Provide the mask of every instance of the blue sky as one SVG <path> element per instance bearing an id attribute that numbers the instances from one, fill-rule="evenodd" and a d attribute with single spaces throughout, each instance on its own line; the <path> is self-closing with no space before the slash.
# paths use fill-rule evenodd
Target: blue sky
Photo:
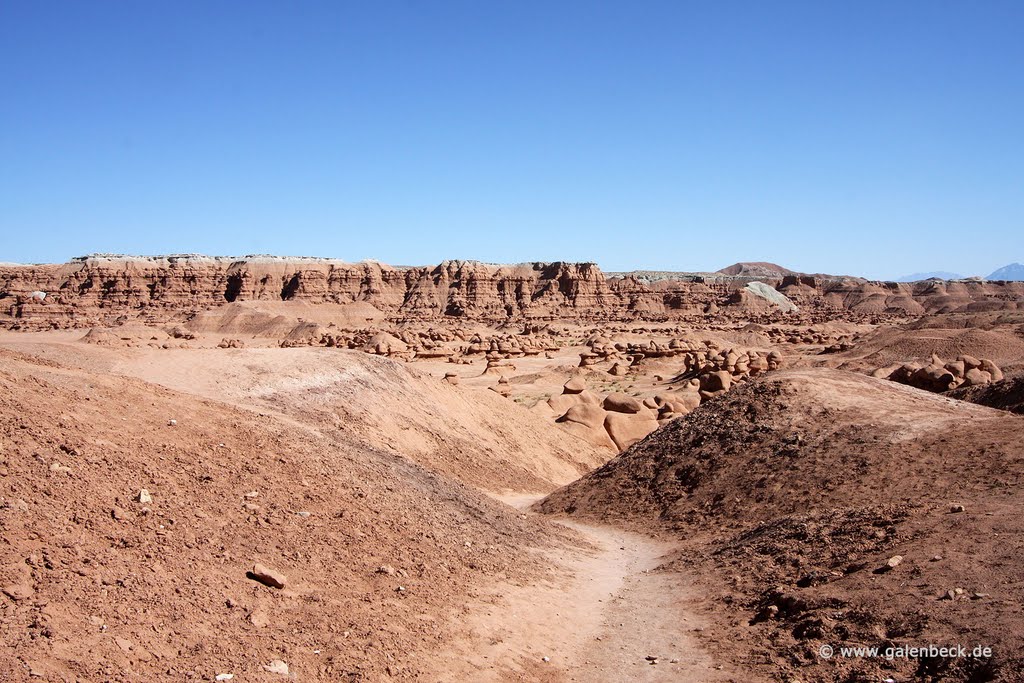
<path id="1" fill-rule="evenodd" d="M 461 257 L 487 261 L 594 260 L 605 269 L 713 270 L 739 260 L 769 260 L 799 270 L 887 277 L 931 269 L 980 275 L 1024 257 L 1024 2 L 908 2 L 423 2 L 153 2 L 0 1 L 0 261 L 59 261 L 89 252 L 313 255 L 414 265 Z"/>

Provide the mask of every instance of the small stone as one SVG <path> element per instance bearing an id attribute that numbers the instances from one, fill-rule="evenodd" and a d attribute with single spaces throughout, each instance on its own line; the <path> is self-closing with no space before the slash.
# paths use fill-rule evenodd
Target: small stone
<path id="1" fill-rule="evenodd" d="M 152 503 L 152 498 L 150 494 L 147 489 L 141 489 L 137 497 L 137 502 L 144 504 L 148 504 Z"/>
<path id="2" fill-rule="evenodd" d="M 382 565 L 377 569 L 377 573 L 384 574 L 389 575 L 387 576 L 392 576 L 396 574 L 395 568 L 390 565 Z"/>
<path id="3" fill-rule="evenodd" d="M 972 599 L 976 600 L 983 599 L 989 597 L 989 594 L 985 593 L 976 592 L 972 595 Z"/>
<path id="4" fill-rule="evenodd" d="M 279 589 L 283 589 L 286 583 L 286 577 L 281 573 L 265 566 L 259 563 L 255 563 L 251 569 L 249 578 L 250 578 L 270 587 Z"/>
<path id="5" fill-rule="evenodd" d="M 943 557 L 942 555 L 934 555 L 931 559 L 932 562 L 942 561 Z"/>
<path id="6" fill-rule="evenodd" d="M 225 602 L 225 603 L 228 608 L 232 608 L 236 607 L 236 603 L 234 599 L 230 598 L 227 598 Z"/>
<path id="7" fill-rule="evenodd" d="M 244 494 L 243 493 L 243 497 L 247 499 L 253 499 L 257 497 L 259 495 L 257 491 L 250 491 Z"/>
<path id="8" fill-rule="evenodd" d="M 881 568 L 884 571 L 888 571 L 897 567 L 903 561 L 903 557 L 900 555 L 895 555 L 886 560 L 886 561 Z"/>
<path id="9" fill-rule="evenodd" d="M 22 582 L 24 583 L 5 585 L 0 591 L 16 602 L 29 599 L 34 595 L 34 589 L 28 582 Z"/>
<path id="10" fill-rule="evenodd" d="M 274 674 L 286 676 L 289 675 L 289 669 L 288 664 L 283 661 L 278 659 L 271 662 L 263 667 L 267 672 Z"/>
<path id="11" fill-rule="evenodd" d="M 309 518 L 311 514 L 310 512 L 306 511 L 300 511 L 296 513 L 298 517 L 305 518 Z"/>
<path id="12" fill-rule="evenodd" d="M 550 662 L 550 658 L 548 656 L 544 656 L 543 658 L 542 656 L 542 661 L 546 662 Z"/>
<path id="13" fill-rule="evenodd" d="M 117 645 L 123 652 L 128 653 L 134 648 L 133 643 L 129 640 L 119 637 L 115 637 L 115 642 Z"/>
<path id="14" fill-rule="evenodd" d="M 245 503 L 242 507 L 247 511 L 251 513 L 255 513 L 260 510 L 260 506 L 256 504 L 252 503 Z"/>
<path id="15" fill-rule="evenodd" d="M 116 506 L 112 508 L 111 513 L 112 518 L 118 521 L 123 521 L 126 519 L 126 515 L 123 509 Z"/>
<path id="16" fill-rule="evenodd" d="M 234 676 L 232 673 L 220 673 L 215 676 L 215 681 L 221 681 L 232 680 Z"/>
<path id="17" fill-rule="evenodd" d="M 950 511 L 952 513 L 961 513 L 965 511 L 965 507 L 961 504 L 956 504 L 951 506 Z"/>
<path id="18" fill-rule="evenodd" d="M 174 419 L 170 419 L 168 422 L 168 426 L 172 426 L 172 427 L 177 425 L 177 421 Z M 231 677 L 234 677 L 230 674 L 221 674 Z M 218 675 L 218 680 L 227 680 L 225 679 L 220 679 Z"/>

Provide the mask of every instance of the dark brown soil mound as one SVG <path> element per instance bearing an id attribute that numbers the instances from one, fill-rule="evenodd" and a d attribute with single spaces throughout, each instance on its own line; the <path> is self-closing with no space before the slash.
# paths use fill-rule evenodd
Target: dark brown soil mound
<path id="1" fill-rule="evenodd" d="M 915 329 L 900 327 L 882 327 L 859 342 L 850 352 L 837 354 L 836 359 L 848 360 L 851 367 L 876 368 L 909 361 L 929 358 L 933 353 L 944 359 L 954 359 L 963 354 L 992 360 L 1001 367 L 1024 360 L 1024 339 L 1013 328 L 1002 328 L 991 330 L 954 328 L 950 329 L 927 328 Z"/>
<path id="2" fill-rule="evenodd" d="M 675 560 L 675 566 L 703 575 L 710 594 L 734 610 L 736 619 L 714 641 L 747 647 L 746 663 L 782 679 L 841 681 L 941 677 L 945 680 L 1014 680 L 1024 661 L 1018 650 L 1024 589 L 1019 568 L 1023 534 L 1024 421 L 1008 415 L 860 375 L 824 370 L 795 370 L 776 373 L 730 392 L 662 428 L 598 470 L 549 496 L 539 506 L 544 512 L 576 514 L 646 529 L 665 528 L 687 541 L 688 549 Z M 949 644 L 992 647 L 992 657 L 958 659 L 947 657 L 895 659 L 817 655 L 821 647 Z"/>
<path id="3" fill-rule="evenodd" d="M 957 399 L 1014 413 L 1024 415 L 1024 375 L 981 386 L 969 387 L 954 390 L 946 395 Z"/>

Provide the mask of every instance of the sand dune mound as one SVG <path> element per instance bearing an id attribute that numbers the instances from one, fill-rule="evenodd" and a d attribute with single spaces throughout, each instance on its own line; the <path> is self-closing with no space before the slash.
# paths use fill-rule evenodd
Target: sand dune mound
<path id="1" fill-rule="evenodd" d="M 103 328 L 92 328 L 79 340 L 84 343 L 110 347 L 120 347 L 127 346 L 128 342 L 112 330 Z"/>
<path id="2" fill-rule="evenodd" d="M 186 352 L 139 351 L 99 366 L 185 392 L 314 425 L 323 434 L 366 443 L 486 490 L 545 491 L 572 480 L 607 460 L 607 454 L 578 439 L 568 438 L 554 423 L 490 391 L 451 384 L 421 372 L 413 366 L 362 352 L 318 347 L 246 349 L 241 354 L 214 349 L 193 349 Z"/>
<path id="3" fill-rule="evenodd" d="M 543 500 L 540 510 L 602 519 L 645 529 L 668 529 L 691 543 L 676 565 L 704 572 L 710 589 L 743 620 L 727 637 L 750 645 L 751 660 L 778 675 L 833 681 L 891 673 L 910 674 L 918 664 L 954 680 L 1005 680 L 1023 664 L 1015 642 L 1014 612 L 1024 596 L 1024 588 L 1013 580 L 1021 548 L 1024 465 L 1020 458 L 1024 421 L 1013 416 L 860 375 L 819 369 L 780 371 L 732 391 L 665 426 L 601 468 Z M 996 655 L 990 659 L 877 662 L 862 658 L 822 660 L 813 654 L 821 645 L 950 642 L 958 640 L 994 647 Z M 777 651 L 774 664 L 764 665 L 764 647 Z"/>
<path id="4" fill-rule="evenodd" d="M 236 680 L 268 680 L 265 665 L 283 659 L 300 680 L 415 680 L 423 652 L 443 649 L 453 609 L 477 583 L 494 579 L 523 580 L 538 568 L 517 559 L 544 535 L 538 525 L 448 478 L 342 432 L 326 435 L 294 421 L 265 414 L 258 419 L 242 410 L 131 379 L 86 372 L 0 350 L 0 621 L 4 626 L 0 665 L 3 680 L 89 681 L 108 680 L 213 680 L 216 674 L 233 673 Z"/>

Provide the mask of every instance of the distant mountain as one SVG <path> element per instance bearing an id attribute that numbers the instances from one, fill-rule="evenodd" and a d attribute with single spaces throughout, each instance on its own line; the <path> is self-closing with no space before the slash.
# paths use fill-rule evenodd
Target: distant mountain
<path id="1" fill-rule="evenodd" d="M 773 263 L 763 262 L 739 262 L 722 269 L 716 272 L 723 274 L 733 276 L 771 277 L 776 278 L 788 275 L 793 274 L 793 271 Z"/>
<path id="2" fill-rule="evenodd" d="M 984 279 L 991 280 L 1014 281 L 1024 281 L 1024 265 L 1017 263 L 1013 263 L 998 269 L 989 275 Z"/>
<path id="3" fill-rule="evenodd" d="M 941 271 L 932 271 L 934 272 L 915 273 L 897 278 L 895 282 L 915 282 L 934 278 L 948 280 L 962 279 L 964 277 L 956 273 Z"/>

